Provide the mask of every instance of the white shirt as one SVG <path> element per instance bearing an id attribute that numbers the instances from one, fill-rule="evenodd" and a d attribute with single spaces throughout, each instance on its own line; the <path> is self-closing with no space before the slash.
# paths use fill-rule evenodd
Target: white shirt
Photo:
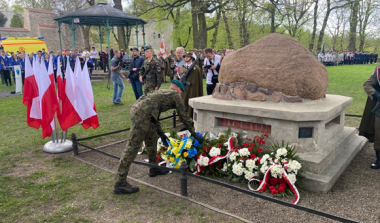
<path id="1" fill-rule="evenodd" d="M 88 51 L 83 51 L 82 54 L 82 56 L 86 56 L 86 54 L 89 54 L 90 56 L 90 52 Z"/>
<path id="2" fill-rule="evenodd" d="M 91 51 L 90 58 L 95 59 L 97 59 L 98 53 L 98 51 L 94 50 L 96 51 Z"/>
<path id="3" fill-rule="evenodd" d="M 212 85 L 213 84 L 212 82 L 212 78 L 214 72 L 214 75 L 218 75 L 218 72 L 215 70 L 208 69 L 206 80 L 206 84 Z M 215 66 L 220 65 L 220 56 L 216 54 L 215 53 L 213 60 L 212 58 L 211 63 Z M 210 65 L 210 61 L 206 58 L 204 60 L 204 66 L 209 65 Z"/>

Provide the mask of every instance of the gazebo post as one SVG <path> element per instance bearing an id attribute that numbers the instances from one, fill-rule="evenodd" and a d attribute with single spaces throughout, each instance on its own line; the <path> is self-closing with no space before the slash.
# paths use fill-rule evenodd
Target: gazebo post
<path id="1" fill-rule="evenodd" d="M 128 36 L 129 32 L 129 25 L 127 25 L 126 28 L 126 53 L 127 51 L 129 56 L 129 40 Z"/>
<path id="2" fill-rule="evenodd" d="M 138 31 L 139 33 L 138 29 L 138 25 L 136 22 L 136 29 L 135 27 L 136 31 L 135 30 L 136 34 L 136 47 L 139 48 L 138 43 Z"/>
<path id="3" fill-rule="evenodd" d="M 107 19 L 107 31 L 108 47 L 108 72 L 109 74 L 110 75 L 110 32 L 109 19 Z M 109 76 L 109 78 L 111 77 Z"/>
<path id="4" fill-rule="evenodd" d="M 59 40 L 59 44 L 61 53 L 62 53 L 62 49 L 61 38 L 61 28 L 60 30 L 61 26 L 61 22 L 58 22 L 58 26 Z"/>
<path id="5" fill-rule="evenodd" d="M 72 37 L 74 50 L 76 50 L 75 34 L 75 29 L 74 20 L 72 17 L 71 23 L 71 27 Z"/>
<path id="6" fill-rule="evenodd" d="M 143 41 L 144 47 L 146 45 L 145 38 L 145 32 L 144 25 L 143 23 L 142 28 Z"/>
<path id="7" fill-rule="evenodd" d="M 100 48 L 102 51 L 102 38 L 101 31 L 101 27 L 99 24 L 99 36 L 100 40 L 99 38 L 100 42 Z"/>

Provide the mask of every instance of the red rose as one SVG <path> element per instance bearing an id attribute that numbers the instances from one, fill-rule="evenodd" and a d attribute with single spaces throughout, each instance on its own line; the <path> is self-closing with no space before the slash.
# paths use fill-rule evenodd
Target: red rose
<path id="1" fill-rule="evenodd" d="M 268 137 L 268 136 L 265 132 L 264 137 Z"/>
<path id="2" fill-rule="evenodd" d="M 209 145 L 208 150 L 211 150 L 212 148 L 212 146 L 210 146 Z"/>
<path id="3" fill-rule="evenodd" d="M 278 192 L 275 188 L 274 190 L 271 190 L 271 194 L 274 194 L 272 195 L 277 194 L 278 194 Z"/>
<path id="4" fill-rule="evenodd" d="M 271 191 L 277 189 L 273 186 L 270 186 L 269 188 Z"/>
<path id="5" fill-rule="evenodd" d="M 281 182 L 280 180 L 280 187 L 284 188 L 285 189 L 286 188 L 286 184 L 282 183 Z"/>
<path id="6" fill-rule="evenodd" d="M 196 155 L 195 158 L 195 160 L 198 160 L 199 159 L 199 155 Z"/>
<path id="7" fill-rule="evenodd" d="M 285 191 L 286 190 L 282 187 L 279 187 L 278 190 L 279 193 L 284 193 Z"/>
<path id="8" fill-rule="evenodd" d="M 255 159 L 256 157 L 256 155 L 255 154 L 251 154 L 250 157 L 251 159 Z"/>
<path id="9" fill-rule="evenodd" d="M 219 144 L 218 147 L 221 148 L 222 148 L 222 144 Z"/>
<path id="10" fill-rule="evenodd" d="M 286 185 L 286 180 L 283 178 L 281 178 L 280 181 L 280 187 L 281 185 L 282 184 Z M 286 186 L 285 185 L 285 187 L 286 187 Z"/>
<path id="11" fill-rule="evenodd" d="M 222 169 L 222 165 L 218 165 L 217 167 L 218 169 Z"/>
<path id="12" fill-rule="evenodd" d="M 262 158 L 258 158 L 257 161 L 257 163 L 260 163 L 261 159 Z"/>
<path id="13" fill-rule="evenodd" d="M 279 184 L 280 183 L 279 179 L 275 178 L 271 178 L 273 179 L 269 179 L 271 180 L 269 181 L 271 185 L 275 185 L 274 186 Z"/>
<path id="14" fill-rule="evenodd" d="M 244 143 L 243 146 L 248 146 L 248 144 L 246 143 Z"/>
<path id="15" fill-rule="evenodd" d="M 259 154 L 260 153 L 264 151 L 263 150 L 260 146 L 258 149 Z"/>
<path id="16" fill-rule="evenodd" d="M 248 151 L 251 151 L 252 149 L 252 147 L 248 147 Z"/>
<path id="17" fill-rule="evenodd" d="M 206 153 L 202 153 L 202 157 L 203 156 L 207 157 L 207 154 Z"/>

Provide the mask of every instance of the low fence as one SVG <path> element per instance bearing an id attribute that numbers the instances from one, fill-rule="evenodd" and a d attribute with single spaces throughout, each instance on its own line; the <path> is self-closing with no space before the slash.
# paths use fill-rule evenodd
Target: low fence
<path id="1" fill-rule="evenodd" d="M 201 180 L 230 189 L 264 200 L 281 205 L 303 211 L 319 216 L 341 222 L 350 223 L 359 223 L 353 220 L 337 216 L 324 212 L 303 206 L 297 205 L 270 197 L 261 194 L 256 192 L 251 191 L 238 187 L 222 182 L 209 178 L 193 174 L 189 174 L 186 170 L 188 167 L 184 160 L 181 164 L 180 169 L 175 169 L 162 166 L 159 166 L 147 163 L 145 162 L 135 161 L 132 163 L 143 166 L 159 168 L 161 169 L 179 173 L 180 175 L 180 195 L 184 196 L 188 196 L 187 187 L 187 183 L 188 177 L 195 178 Z M 75 156 L 79 155 L 78 146 L 81 146 L 90 150 L 104 155 L 117 160 L 120 160 L 120 157 L 113 155 L 92 147 L 79 142 L 83 141 L 114 134 L 122 132 L 130 131 L 130 128 L 110 132 L 84 138 L 78 138 L 74 133 L 70 136 L 73 143 L 73 152 Z M 170 119 L 172 119 L 173 128 L 176 128 L 176 119 L 177 115 L 174 109 L 173 111 L 173 115 L 160 119 L 159 121 Z M 346 116 L 353 117 L 361 117 L 363 116 L 346 114 Z"/>

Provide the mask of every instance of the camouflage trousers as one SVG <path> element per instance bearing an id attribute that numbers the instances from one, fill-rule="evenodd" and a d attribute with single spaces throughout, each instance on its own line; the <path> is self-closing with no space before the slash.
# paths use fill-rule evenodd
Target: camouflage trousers
<path id="1" fill-rule="evenodd" d="M 146 95 L 150 92 L 154 91 L 157 85 L 156 82 L 145 82 L 144 87 L 144 95 Z"/>
<path id="2" fill-rule="evenodd" d="M 135 110 L 132 106 L 131 113 L 131 118 L 132 124 L 127 142 L 126 147 L 121 157 L 119 164 L 117 176 L 117 181 L 122 182 L 126 181 L 130 166 L 135 159 L 139 150 L 140 150 L 143 141 L 145 142 L 146 150 L 148 154 L 149 162 L 153 164 L 157 164 L 157 156 L 156 158 L 157 150 L 157 136 L 156 129 L 153 123 L 151 123 L 151 116 L 146 114 L 142 111 Z"/>

